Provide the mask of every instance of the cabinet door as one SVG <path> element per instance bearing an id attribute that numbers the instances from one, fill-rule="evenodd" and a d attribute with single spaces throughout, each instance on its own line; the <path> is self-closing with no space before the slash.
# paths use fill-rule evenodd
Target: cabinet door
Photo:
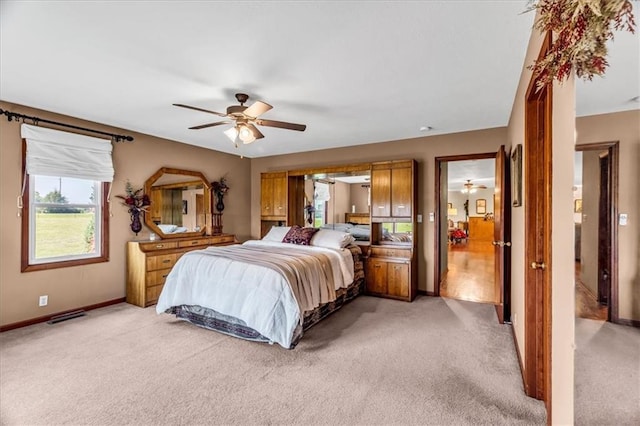
<path id="1" fill-rule="evenodd" d="M 273 214 L 274 208 L 273 204 L 274 180 L 275 179 L 262 177 L 261 182 L 261 216 L 272 216 Z"/>
<path id="2" fill-rule="evenodd" d="M 410 269 L 409 264 L 395 263 L 388 263 L 388 295 L 393 296 L 407 298 L 409 297 Z"/>
<path id="3" fill-rule="evenodd" d="M 394 217 L 411 217 L 412 213 L 412 172 L 411 168 L 395 168 L 391 170 L 391 215 Z"/>
<path id="4" fill-rule="evenodd" d="M 391 214 L 391 169 L 374 169 L 371 173 L 371 196 L 372 216 L 377 217 L 389 217 Z"/>
<path id="5" fill-rule="evenodd" d="M 372 258 L 367 260 L 366 281 L 366 290 L 371 293 L 384 294 L 387 292 L 387 262 L 380 260 Z"/>
<path id="6" fill-rule="evenodd" d="M 286 216 L 287 208 L 287 179 L 284 175 L 283 177 L 277 177 L 272 179 L 273 195 L 272 195 L 274 210 L 272 215 L 284 217 Z"/>

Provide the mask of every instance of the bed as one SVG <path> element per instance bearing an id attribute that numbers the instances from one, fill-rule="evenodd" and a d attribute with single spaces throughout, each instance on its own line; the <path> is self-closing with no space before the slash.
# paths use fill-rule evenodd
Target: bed
<path id="1" fill-rule="evenodd" d="M 275 227 L 261 240 L 251 240 L 241 244 L 187 252 L 177 262 L 168 276 L 156 306 L 157 314 L 167 313 L 202 327 L 245 339 L 262 342 L 277 343 L 285 348 L 294 349 L 305 331 L 363 291 L 364 274 L 360 248 L 354 244 L 350 234 L 333 230 L 315 230 L 307 241 L 285 239 L 292 227 Z"/>

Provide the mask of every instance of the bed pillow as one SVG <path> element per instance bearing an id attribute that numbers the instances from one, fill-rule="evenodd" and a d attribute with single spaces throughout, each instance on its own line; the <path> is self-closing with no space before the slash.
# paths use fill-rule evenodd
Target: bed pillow
<path id="1" fill-rule="evenodd" d="M 282 240 L 283 243 L 288 243 L 300 245 L 310 245 L 311 240 L 315 233 L 320 230 L 316 228 L 301 227 L 295 224 L 287 233 Z"/>
<path id="2" fill-rule="evenodd" d="M 355 238 L 350 234 L 351 233 L 327 229 L 320 229 L 315 234 L 311 240 L 310 245 L 320 247 L 335 249 L 341 249 L 354 242 Z"/>
<path id="3" fill-rule="evenodd" d="M 177 228 L 177 226 L 172 224 L 158 224 L 157 226 L 163 233 L 168 234 L 173 233 Z"/>
<path id="4" fill-rule="evenodd" d="M 264 241 L 278 242 L 282 242 L 284 238 L 291 228 L 290 226 L 273 226 L 270 230 L 262 239 Z"/>

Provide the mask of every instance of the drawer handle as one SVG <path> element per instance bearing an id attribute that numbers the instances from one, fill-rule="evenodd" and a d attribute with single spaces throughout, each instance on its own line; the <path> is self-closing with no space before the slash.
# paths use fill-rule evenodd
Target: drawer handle
<path id="1" fill-rule="evenodd" d="M 159 249 L 164 247 L 164 245 L 162 244 L 158 244 L 154 247 Z"/>
<path id="2" fill-rule="evenodd" d="M 161 263 L 169 263 L 172 261 L 170 259 L 166 259 Z"/>
<path id="3" fill-rule="evenodd" d="M 191 245 L 196 245 L 200 242 L 196 241 L 193 241 L 192 240 Z"/>
<path id="4" fill-rule="evenodd" d="M 384 206 L 378 206 L 379 209 L 383 209 L 386 207 Z"/>
<path id="5" fill-rule="evenodd" d="M 403 205 L 398 205 L 397 207 L 401 209 L 404 209 L 406 207 Z"/>
<path id="6" fill-rule="evenodd" d="M 166 275 L 162 275 L 162 278 L 167 278 L 168 276 L 168 274 L 164 274 Z"/>
<path id="7" fill-rule="evenodd" d="M 376 264 L 375 266 L 374 264 L 375 268 L 379 268 L 382 266 L 380 264 Z"/>

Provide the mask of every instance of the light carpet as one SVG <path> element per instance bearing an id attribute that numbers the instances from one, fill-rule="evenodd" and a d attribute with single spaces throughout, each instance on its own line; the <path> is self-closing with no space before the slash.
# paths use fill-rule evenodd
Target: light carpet
<path id="1" fill-rule="evenodd" d="M 157 315 L 153 309 L 142 309 L 125 303 L 87 312 L 87 316 L 52 325 L 40 324 L 0 334 L 0 417 L 2 425 L 94 424 L 98 425 L 225 424 L 419 424 L 450 425 L 483 424 L 499 425 L 546 424 L 544 403 L 525 396 L 510 327 L 498 324 L 493 306 L 433 297 L 419 297 L 412 303 L 361 296 L 309 330 L 293 351 L 278 346 L 246 341 L 202 329 L 168 315 Z"/>

